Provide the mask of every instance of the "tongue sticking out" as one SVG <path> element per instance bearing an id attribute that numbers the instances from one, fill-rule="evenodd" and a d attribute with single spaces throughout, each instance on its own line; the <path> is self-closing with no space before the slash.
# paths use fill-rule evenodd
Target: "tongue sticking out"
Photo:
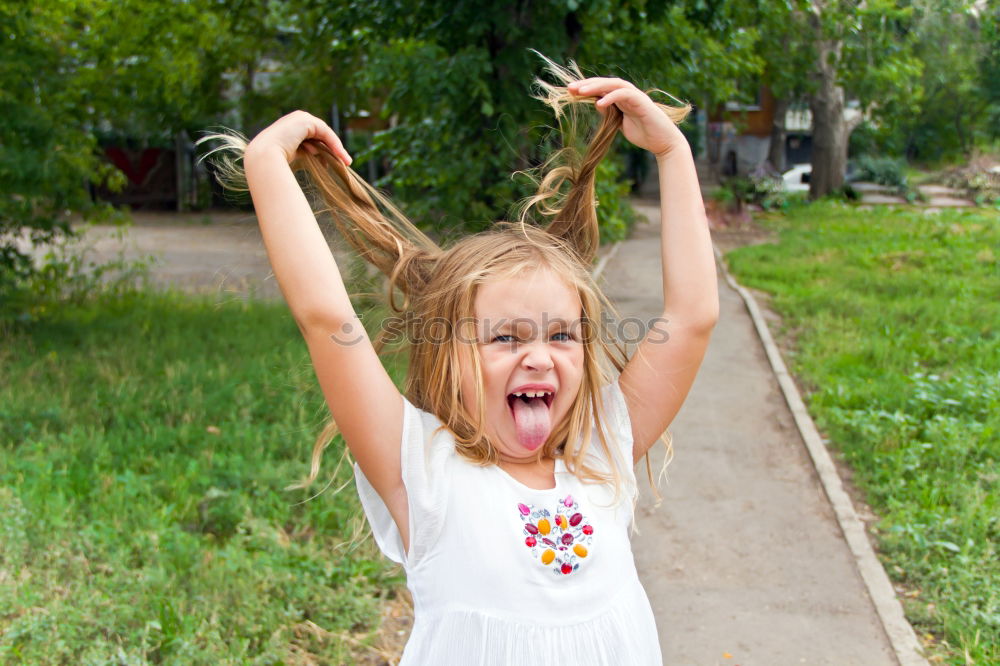
<path id="1" fill-rule="evenodd" d="M 513 415 L 519 443 L 529 450 L 534 450 L 541 446 L 547 439 L 552 429 L 548 405 L 542 397 L 536 397 L 526 401 L 520 398 L 515 398 L 513 402 Z"/>

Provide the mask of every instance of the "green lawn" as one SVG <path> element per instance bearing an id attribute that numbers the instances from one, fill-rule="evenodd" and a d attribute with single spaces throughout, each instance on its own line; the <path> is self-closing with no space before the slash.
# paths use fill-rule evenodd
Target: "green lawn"
<path id="1" fill-rule="evenodd" d="M 59 310 L 0 343 L 0 663 L 301 663 L 310 655 L 320 663 L 349 663 L 373 641 L 383 599 L 401 584 L 402 574 L 377 555 L 370 540 L 351 539 L 362 515 L 352 486 L 301 504 L 307 493 L 282 490 L 305 474 L 312 443 L 327 414 L 300 334 L 285 305 L 232 302 L 222 305 L 186 295 L 142 293 Z M 327 474 L 336 467 L 339 448 L 327 453 Z M 337 481 L 350 478 L 345 465 Z"/>
<path id="2" fill-rule="evenodd" d="M 1000 664 L 1000 443 L 1000 214 L 994 210 L 946 210 L 936 215 L 900 208 L 865 209 L 833 201 L 791 207 L 786 213 L 764 215 L 757 221 L 781 235 L 778 243 L 740 248 L 726 256 L 740 282 L 773 294 L 772 306 L 782 317 L 790 365 L 808 393 L 807 402 L 815 421 L 855 472 L 854 480 L 881 519 L 876 530 L 880 555 L 893 581 L 907 589 L 903 602 L 907 615 L 925 641 L 932 635 L 934 660 L 955 664 Z"/>

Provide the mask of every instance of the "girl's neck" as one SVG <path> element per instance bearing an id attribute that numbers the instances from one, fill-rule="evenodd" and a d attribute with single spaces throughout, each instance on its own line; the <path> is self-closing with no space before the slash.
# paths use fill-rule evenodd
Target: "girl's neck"
<path id="1" fill-rule="evenodd" d="M 545 490 L 555 488 L 556 484 L 554 471 L 555 467 L 555 458 L 545 458 L 538 460 L 519 461 L 501 458 L 498 466 L 505 472 L 520 483 L 532 489 Z"/>

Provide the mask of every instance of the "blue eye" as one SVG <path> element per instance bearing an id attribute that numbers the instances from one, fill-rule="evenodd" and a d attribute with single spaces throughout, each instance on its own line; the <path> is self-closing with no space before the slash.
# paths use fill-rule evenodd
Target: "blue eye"
<path id="1" fill-rule="evenodd" d="M 505 335 L 498 335 L 493 338 L 492 342 L 498 342 L 507 343 L 515 341 L 512 335 L 503 334 Z"/>
<path id="2" fill-rule="evenodd" d="M 573 340 L 570 334 L 566 332 L 560 332 L 552 335 L 552 339 L 557 341 L 564 342 L 568 342 Z"/>

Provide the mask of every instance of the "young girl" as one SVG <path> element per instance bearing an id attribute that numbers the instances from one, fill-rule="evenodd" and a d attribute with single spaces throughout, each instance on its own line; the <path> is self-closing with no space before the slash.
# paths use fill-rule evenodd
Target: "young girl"
<path id="1" fill-rule="evenodd" d="M 279 119 L 247 145 L 229 136 L 227 146 L 243 153 L 245 173 L 274 273 L 306 341 L 328 406 L 355 461 L 358 491 L 378 545 L 387 557 L 405 566 L 416 618 L 402 664 L 661 664 L 659 644 L 650 605 L 636 575 L 628 535 L 636 489 L 633 467 L 672 422 L 693 382 L 718 315 L 715 264 L 690 147 L 676 126 L 689 110 L 658 105 L 629 82 L 613 78 L 583 78 L 578 70 L 549 66 L 561 85 L 539 82 L 544 98 L 561 118 L 593 104 L 601 118 L 584 155 L 563 152 L 564 166 L 548 163 L 538 193 L 528 203 L 551 220 L 544 229 L 522 219 L 440 249 L 348 168 L 352 159 L 324 121 L 299 111 Z M 598 245 L 594 173 L 620 128 L 630 142 L 654 153 L 660 174 L 664 311 L 626 365 L 601 327 L 605 302 L 588 271 Z M 410 346 L 409 373 L 402 396 L 380 363 L 376 348 L 359 323 L 337 266 L 290 166 L 307 170 L 342 233 L 360 254 L 389 277 L 391 307 L 405 315 Z M 314 450 L 311 480 L 332 430 L 327 429 Z M 230 176 L 242 175 L 231 160 Z"/>

